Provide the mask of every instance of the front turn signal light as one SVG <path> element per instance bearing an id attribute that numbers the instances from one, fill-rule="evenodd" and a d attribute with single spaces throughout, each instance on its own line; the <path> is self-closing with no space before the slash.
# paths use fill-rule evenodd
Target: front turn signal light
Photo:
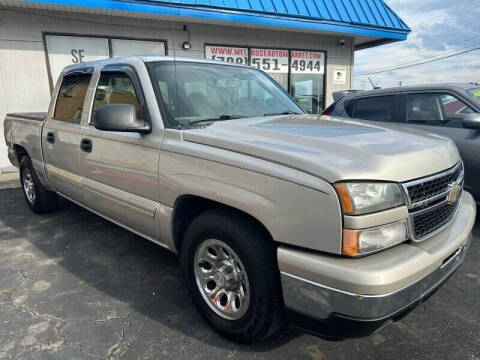
<path id="1" fill-rule="evenodd" d="M 352 256 L 357 256 L 359 252 L 359 230 L 343 229 L 343 233 L 342 252 L 343 255 Z"/>
<path id="2" fill-rule="evenodd" d="M 338 183 L 333 185 L 338 195 L 342 211 L 345 214 L 353 214 L 354 212 L 354 205 L 352 199 L 345 183 Z"/>
<path id="3" fill-rule="evenodd" d="M 348 256 L 359 256 L 373 253 L 398 245 L 404 242 L 408 239 L 407 222 L 406 220 L 401 220 L 396 222 L 371 228 L 357 230 L 349 229 L 343 229 L 342 250 L 342 254 Z"/>

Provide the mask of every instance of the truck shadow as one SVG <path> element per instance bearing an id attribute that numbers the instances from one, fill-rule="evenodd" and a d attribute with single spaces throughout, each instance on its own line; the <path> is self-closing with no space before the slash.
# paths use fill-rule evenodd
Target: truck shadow
<path id="1" fill-rule="evenodd" d="M 2 190 L 0 194 L 0 241 L 23 238 L 58 266 L 72 274 L 80 283 L 84 283 L 114 299 L 126 304 L 135 311 L 171 329 L 212 346 L 231 350 L 234 345 L 214 332 L 197 311 L 186 289 L 178 264 L 178 260 L 176 255 L 74 204 L 67 201 L 61 209 L 49 215 L 39 216 L 32 213 L 24 203 L 23 195 L 20 190 Z M 282 346 L 303 333 L 293 328 L 289 328 L 273 338 L 261 344 L 241 347 L 242 351 L 264 352 Z M 59 283 L 56 288 L 52 286 L 51 291 L 69 291 Z M 70 298 L 63 301 L 86 301 Z M 62 270 L 55 270 L 61 274 Z"/>

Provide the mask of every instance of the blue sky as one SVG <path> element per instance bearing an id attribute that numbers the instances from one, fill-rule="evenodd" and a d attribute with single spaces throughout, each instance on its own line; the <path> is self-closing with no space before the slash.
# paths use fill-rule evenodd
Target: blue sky
<path id="1" fill-rule="evenodd" d="M 463 49 L 468 49 L 480 46 L 480 0 L 384 0 L 410 27 L 412 32 L 406 41 L 356 52 L 355 63 L 355 88 L 370 90 L 371 86 L 367 76 L 358 76 L 358 74 L 393 68 L 400 66 L 425 60 L 433 57 L 453 54 Z M 468 82 L 475 81 L 480 82 L 480 50 L 466 54 L 419 66 L 372 75 L 370 75 L 375 84 L 382 87 L 398 86 L 400 81 L 405 85 L 445 82 Z"/>

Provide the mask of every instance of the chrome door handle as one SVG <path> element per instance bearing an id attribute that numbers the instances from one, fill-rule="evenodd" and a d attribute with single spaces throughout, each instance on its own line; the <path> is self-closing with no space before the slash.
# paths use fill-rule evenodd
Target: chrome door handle
<path id="1" fill-rule="evenodd" d="M 48 132 L 47 135 L 47 142 L 53 144 L 55 143 L 55 133 L 53 132 Z"/>
<path id="2" fill-rule="evenodd" d="M 92 143 L 91 139 L 85 138 L 84 138 L 81 140 L 80 147 L 83 152 L 90 153 L 92 150 Z"/>

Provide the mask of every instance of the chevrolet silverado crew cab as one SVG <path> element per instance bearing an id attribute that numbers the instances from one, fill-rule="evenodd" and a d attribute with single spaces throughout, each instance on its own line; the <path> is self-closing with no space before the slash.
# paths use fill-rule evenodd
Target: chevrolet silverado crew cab
<path id="1" fill-rule="evenodd" d="M 241 342 L 261 341 L 290 321 L 316 334 L 333 329 L 338 337 L 370 333 L 399 318 L 434 292 L 462 263 L 470 241 L 476 210 L 472 196 L 463 190 L 464 168 L 454 143 L 446 138 L 413 130 L 391 128 L 386 124 L 308 115 L 267 74 L 249 67 L 203 60 L 166 57 L 126 57 L 69 66 L 61 73 L 47 114 L 29 113 L 7 115 L 4 126 L 10 161 L 20 168 L 21 182 L 27 205 L 38 214 L 54 210 L 60 195 L 178 254 L 188 289 L 200 313 L 219 333 Z"/>

